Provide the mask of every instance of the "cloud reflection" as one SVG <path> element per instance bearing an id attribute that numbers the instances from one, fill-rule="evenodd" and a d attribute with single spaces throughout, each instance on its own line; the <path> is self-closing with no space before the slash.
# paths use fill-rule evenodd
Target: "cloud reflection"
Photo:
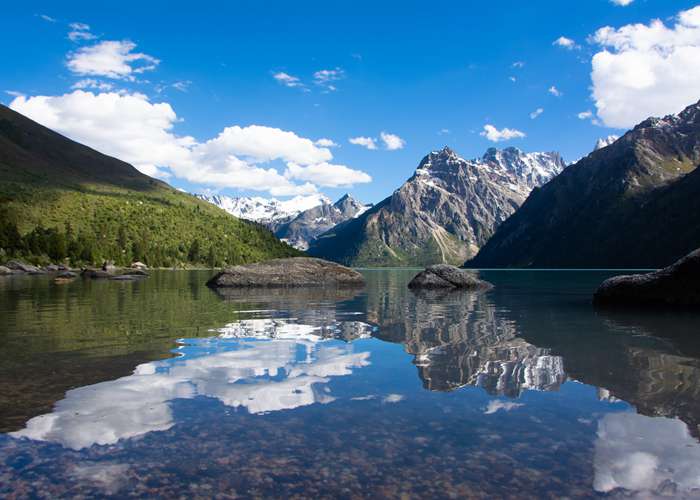
<path id="1" fill-rule="evenodd" d="M 325 342 L 329 330 L 282 320 L 249 320 L 228 325 L 220 331 L 220 337 L 193 341 L 179 348 L 180 357 L 139 365 L 130 376 L 68 391 L 65 398 L 57 403 L 52 413 L 31 419 L 24 430 L 16 432 L 13 436 L 55 442 L 76 450 L 92 446 L 113 444 L 120 440 L 169 429 L 175 423 L 169 401 L 204 396 L 217 399 L 227 406 L 244 409 L 254 414 L 291 409 L 316 403 L 329 403 L 334 399 L 329 393 L 318 388 L 333 378 L 351 374 L 353 369 L 369 366 L 369 352 L 354 352 L 352 345 Z M 361 336 L 370 331 L 369 325 L 354 322 L 348 328 Z M 347 333 L 347 329 L 338 327 L 339 334 Z"/>

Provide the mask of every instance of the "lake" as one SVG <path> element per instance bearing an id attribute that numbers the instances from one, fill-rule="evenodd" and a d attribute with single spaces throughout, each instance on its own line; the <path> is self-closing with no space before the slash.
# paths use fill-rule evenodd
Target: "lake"
<path id="1" fill-rule="evenodd" d="M 13 277 L 0 280 L 0 498 L 100 496 L 208 498 L 267 497 L 571 498 L 632 495 L 700 498 L 700 315 L 651 311 L 599 311 L 591 305 L 591 294 L 610 271 L 482 271 L 479 276 L 497 285 L 487 293 L 415 293 L 405 288 L 416 270 L 364 270 L 368 285 L 361 291 L 288 290 L 214 292 L 203 285 L 212 272 L 155 272 L 143 282 L 80 281 L 58 286 L 45 277 Z"/>

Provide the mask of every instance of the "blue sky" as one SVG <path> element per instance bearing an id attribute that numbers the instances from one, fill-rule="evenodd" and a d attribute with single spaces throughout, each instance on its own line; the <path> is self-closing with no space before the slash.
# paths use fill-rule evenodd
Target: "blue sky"
<path id="1" fill-rule="evenodd" d="M 697 0 L 635 0 L 623 7 L 624 0 L 408 2 L 219 2 L 213 3 L 125 2 L 100 8 L 95 2 L 13 2 L 3 6 L 4 29 L 0 34 L 0 53 L 5 69 L 0 77 L 1 101 L 80 141 L 139 165 L 144 170 L 166 176 L 171 185 L 193 191 L 209 189 L 227 194 L 294 195 L 317 190 L 335 198 L 347 191 L 368 202 L 380 201 L 411 175 L 422 156 L 447 144 L 465 158 L 480 156 L 489 147 L 516 146 L 526 151 L 557 150 L 569 161 L 588 154 L 599 137 L 620 133 L 645 113 L 673 113 L 700 98 L 695 70 L 685 73 L 679 60 L 660 60 L 647 68 L 626 64 L 623 56 L 667 57 L 668 50 L 698 49 L 696 16 L 677 17 L 700 4 Z M 98 58 L 75 58 L 104 42 L 112 42 L 121 66 L 100 66 L 101 53 L 91 52 Z M 601 64 L 592 80 L 592 58 L 605 50 L 612 54 L 610 64 Z M 512 130 L 491 138 L 512 138 L 493 143 L 483 134 L 485 125 Z M 348 142 L 353 137 L 372 137 L 378 147 L 373 150 Z M 633 111 L 600 110 L 601 103 L 612 103 Z M 681 77 L 666 81 L 669 68 L 681 68 Z M 339 146 L 309 145 L 320 138 L 330 139 Z M 95 100 L 84 93 L 113 95 L 112 100 Z M 653 19 L 660 19 L 666 31 L 648 28 Z M 219 137 L 219 141 L 197 151 L 195 146 Z M 641 91 L 638 84 L 648 73 L 654 75 Z M 613 30 L 592 39 L 597 30 L 608 25 Z M 86 117 L 98 132 L 80 128 Z M 101 103 L 116 107 L 105 118 Z M 385 144 L 380 132 L 398 136 Z M 225 128 L 239 126 L 225 137 L 220 137 Z M 273 129 L 294 133 L 294 137 L 278 135 Z M 645 42 L 652 33 L 656 49 Z M 71 99 L 55 98 L 82 91 Z M 124 99 L 137 94 L 137 102 Z M 140 109 L 129 111 L 130 102 Z"/>

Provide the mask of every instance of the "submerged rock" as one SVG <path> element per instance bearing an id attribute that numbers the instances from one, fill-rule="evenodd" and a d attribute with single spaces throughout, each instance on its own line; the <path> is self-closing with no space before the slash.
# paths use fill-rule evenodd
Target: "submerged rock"
<path id="1" fill-rule="evenodd" d="M 77 277 L 76 273 L 68 271 L 62 271 L 57 274 L 54 278 L 54 282 L 58 284 L 63 284 L 71 282 Z"/>
<path id="2" fill-rule="evenodd" d="M 616 305 L 645 305 L 668 306 L 700 306 L 700 249 L 697 249 L 668 267 L 655 272 L 644 274 L 626 275 L 613 277 L 603 282 L 594 294 L 594 303 L 601 306 Z"/>
<path id="3" fill-rule="evenodd" d="M 207 285 L 214 288 L 225 287 L 320 287 L 324 286 L 349 287 L 364 285 L 364 278 L 359 272 L 339 264 L 320 259 L 304 257 L 295 257 L 269 260 L 265 262 L 230 267 L 221 272 L 208 281 Z"/>
<path id="4" fill-rule="evenodd" d="M 493 287 L 492 284 L 478 279 L 473 273 L 447 264 L 439 264 L 430 266 L 414 277 L 408 285 L 411 289 L 457 289 L 484 290 Z"/>
<path id="5" fill-rule="evenodd" d="M 114 276 L 113 274 L 103 270 L 99 269 L 88 268 L 83 270 L 81 274 L 84 278 L 95 279 L 108 279 Z"/>

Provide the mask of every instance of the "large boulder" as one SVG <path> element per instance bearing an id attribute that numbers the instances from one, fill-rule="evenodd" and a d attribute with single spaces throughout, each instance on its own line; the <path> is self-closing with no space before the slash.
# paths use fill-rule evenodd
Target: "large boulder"
<path id="1" fill-rule="evenodd" d="M 428 267 L 413 278 L 408 284 L 409 288 L 416 289 L 456 289 L 483 290 L 491 288 L 492 284 L 478 279 L 473 272 L 468 271 L 446 264 L 439 264 Z"/>
<path id="2" fill-rule="evenodd" d="M 235 266 L 226 269 L 216 275 L 208 281 L 207 285 L 214 288 L 225 287 L 324 287 L 355 287 L 364 285 L 364 278 L 359 272 L 338 264 L 320 259 L 304 257 L 275 259 L 260 263 Z"/>
<path id="3" fill-rule="evenodd" d="M 88 268 L 83 270 L 81 274 L 84 278 L 95 279 L 109 279 L 115 276 L 111 273 L 100 269 Z"/>
<path id="4" fill-rule="evenodd" d="M 603 282 L 594 294 L 594 303 L 601 306 L 618 305 L 675 306 L 700 306 L 700 248 L 689 254 L 668 267 L 655 272 L 645 274 L 625 275 L 613 277 Z"/>

